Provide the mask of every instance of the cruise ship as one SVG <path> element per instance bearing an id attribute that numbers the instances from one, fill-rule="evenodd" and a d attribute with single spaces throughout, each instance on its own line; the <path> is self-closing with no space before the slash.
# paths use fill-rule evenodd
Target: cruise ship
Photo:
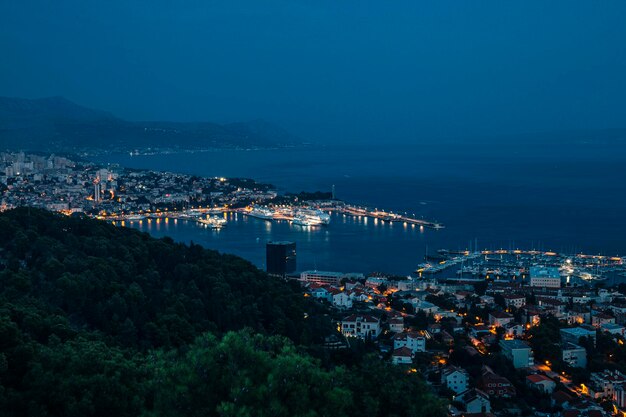
<path id="1" fill-rule="evenodd" d="M 293 224 L 301 226 L 319 226 L 324 224 L 321 219 L 317 216 L 308 215 L 300 213 L 295 215 L 292 221 Z"/>
<path id="2" fill-rule="evenodd" d="M 268 220 L 272 220 L 274 217 L 274 211 L 266 207 L 259 206 L 255 206 L 251 211 L 247 212 L 246 213 L 250 216 L 262 219 Z"/>
<path id="3" fill-rule="evenodd" d="M 199 221 L 198 222 L 206 226 L 210 227 L 214 229 L 218 229 L 224 227 L 227 223 L 226 219 L 216 216 L 207 216 L 206 220 L 201 218 L 197 220 Z"/>
<path id="4" fill-rule="evenodd" d="M 296 215 L 300 215 L 309 218 L 311 218 L 323 225 L 329 225 L 331 218 L 329 214 L 323 211 L 318 209 L 306 208 L 302 208 L 297 211 Z"/>

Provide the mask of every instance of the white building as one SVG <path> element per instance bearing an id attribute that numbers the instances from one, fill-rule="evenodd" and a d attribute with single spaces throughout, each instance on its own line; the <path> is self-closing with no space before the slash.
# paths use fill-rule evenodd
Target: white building
<path id="1" fill-rule="evenodd" d="M 392 354 L 392 363 L 397 365 L 400 364 L 411 364 L 413 359 L 413 352 L 409 348 L 405 347 L 400 347 L 402 348 L 395 349 Z"/>
<path id="2" fill-rule="evenodd" d="M 370 338 L 375 338 L 381 333 L 380 325 L 380 321 L 378 318 L 368 315 L 359 315 L 353 314 L 343 319 L 341 323 L 341 331 L 344 336 L 358 337 L 363 339 Z"/>
<path id="3" fill-rule="evenodd" d="M 560 273 L 558 268 L 550 267 L 531 267 L 529 272 L 530 272 L 530 287 L 553 288 L 560 288 L 561 284 L 561 280 Z"/>
<path id="4" fill-rule="evenodd" d="M 511 360 L 515 368 L 524 368 L 534 366 L 534 357 L 533 352 L 529 345 L 522 341 L 517 339 L 511 340 L 500 340 L 500 346 L 502 350 L 502 354 L 510 360 Z"/>
<path id="5" fill-rule="evenodd" d="M 505 303 L 506 307 L 510 307 L 519 308 L 523 307 L 526 303 L 526 297 L 522 295 L 508 294 L 503 296 Z"/>
<path id="6" fill-rule="evenodd" d="M 471 414 L 478 413 L 490 413 L 491 411 L 490 403 L 488 395 L 482 391 L 478 389 L 471 389 L 462 393 L 455 398 L 455 400 L 461 403 L 464 407 L 466 412 Z"/>
<path id="7" fill-rule="evenodd" d="M 426 338 L 418 332 L 409 332 L 405 333 L 399 333 L 393 336 L 393 346 L 395 350 L 402 347 L 408 347 L 413 353 L 422 352 L 426 352 Z"/>
<path id="8" fill-rule="evenodd" d="M 455 366 L 449 366 L 441 372 L 441 383 L 445 385 L 449 389 L 453 391 L 457 394 L 459 394 L 467 390 L 469 381 L 469 376 L 467 372 L 463 369 Z"/>
<path id="9" fill-rule="evenodd" d="M 585 368 L 587 363 L 587 354 L 586 350 L 582 347 L 572 343 L 568 342 L 563 345 L 562 354 L 562 358 L 564 362 L 573 367 Z"/>

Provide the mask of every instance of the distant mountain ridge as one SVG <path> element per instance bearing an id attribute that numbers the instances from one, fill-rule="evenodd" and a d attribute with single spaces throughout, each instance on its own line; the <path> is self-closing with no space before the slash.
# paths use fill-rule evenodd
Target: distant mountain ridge
<path id="1" fill-rule="evenodd" d="M 226 124 L 220 124 L 208 122 L 171 122 L 159 121 L 137 122 L 123 120 L 108 112 L 84 107 L 62 97 L 52 97 L 37 99 L 31 99 L 0 97 L 0 149 L 57 150 L 82 149 L 101 149 L 165 148 L 193 149 L 257 147 L 262 148 L 281 147 L 299 143 L 298 139 L 280 127 L 261 120 Z"/>

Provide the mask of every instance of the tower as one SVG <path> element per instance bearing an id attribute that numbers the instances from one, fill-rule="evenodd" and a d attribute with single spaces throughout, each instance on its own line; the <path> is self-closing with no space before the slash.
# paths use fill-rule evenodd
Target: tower
<path id="1" fill-rule="evenodd" d="M 275 276 L 284 277 L 288 274 L 295 272 L 296 268 L 296 242 L 280 241 L 277 242 L 268 242 L 266 246 L 266 266 L 268 274 Z"/>

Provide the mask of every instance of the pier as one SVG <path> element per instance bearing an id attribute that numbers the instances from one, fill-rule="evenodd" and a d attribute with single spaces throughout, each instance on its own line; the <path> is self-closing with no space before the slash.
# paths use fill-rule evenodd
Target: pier
<path id="1" fill-rule="evenodd" d="M 345 214 L 355 216 L 364 216 L 378 219 L 383 221 L 413 224 L 433 229 L 442 229 L 446 227 L 443 224 L 427 220 L 419 219 L 413 216 L 403 215 L 391 212 L 376 209 L 372 209 L 348 205 L 337 206 L 336 211 Z"/>

